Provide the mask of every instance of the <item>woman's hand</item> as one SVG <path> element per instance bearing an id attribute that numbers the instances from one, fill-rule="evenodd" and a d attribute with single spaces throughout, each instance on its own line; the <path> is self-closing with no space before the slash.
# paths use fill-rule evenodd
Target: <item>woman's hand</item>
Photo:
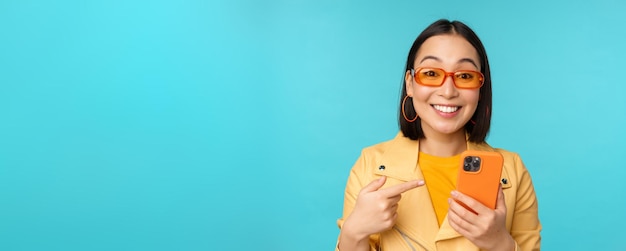
<path id="1" fill-rule="evenodd" d="M 510 251 L 515 249 L 515 242 L 507 230 L 505 224 L 507 210 L 502 189 L 500 186 L 497 198 L 495 210 L 490 209 L 472 198 L 457 191 L 452 192 L 452 199 L 447 199 L 450 206 L 448 212 L 448 220 L 451 227 L 469 240 L 481 249 L 494 251 L 497 250 L 503 250 Z M 462 206 L 459 202 L 463 203 L 474 211 L 474 213 Z"/>
<path id="2" fill-rule="evenodd" d="M 369 241 L 369 236 L 390 229 L 395 223 L 397 216 L 397 209 L 402 193 L 417 187 L 425 185 L 423 180 L 414 180 L 382 189 L 379 189 L 386 183 L 386 177 L 383 176 L 362 188 L 358 195 L 354 209 L 343 225 L 340 238 L 340 250 L 353 250 L 350 247 L 362 246 Z M 345 244 L 346 248 L 343 248 Z"/>

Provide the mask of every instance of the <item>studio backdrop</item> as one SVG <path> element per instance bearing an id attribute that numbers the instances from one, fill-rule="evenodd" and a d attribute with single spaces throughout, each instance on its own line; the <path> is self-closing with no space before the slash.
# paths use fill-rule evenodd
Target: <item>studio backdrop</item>
<path id="1" fill-rule="evenodd" d="M 320 0 L 278 1 L 235 0 L 79 1 L 4 0 L 0 2 L 0 250 L 333 250 L 339 231 L 335 221 L 341 216 L 345 181 L 362 148 L 393 138 L 398 131 L 397 110 L 406 56 L 414 39 L 427 25 L 440 18 L 463 21 L 475 30 L 487 48 L 493 80 L 493 121 L 488 143 L 520 154 L 532 176 L 539 201 L 543 248 L 547 250 L 625 250 L 626 199 L 626 131 L 626 46 L 626 3 L 618 1 L 343 1 Z"/>

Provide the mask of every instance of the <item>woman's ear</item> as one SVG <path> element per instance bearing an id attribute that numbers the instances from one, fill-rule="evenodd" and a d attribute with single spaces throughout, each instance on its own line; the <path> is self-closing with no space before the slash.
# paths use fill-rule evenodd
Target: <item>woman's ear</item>
<path id="1" fill-rule="evenodd" d="M 413 81 L 413 77 L 411 75 L 411 70 L 407 70 L 405 74 L 405 85 L 407 96 L 412 97 L 413 89 L 412 91 L 413 85 L 412 86 Z"/>

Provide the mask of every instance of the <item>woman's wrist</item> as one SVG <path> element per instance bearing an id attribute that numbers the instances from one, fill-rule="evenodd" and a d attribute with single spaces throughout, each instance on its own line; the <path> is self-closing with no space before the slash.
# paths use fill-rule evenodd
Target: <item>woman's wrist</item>
<path id="1" fill-rule="evenodd" d="M 353 229 L 349 221 L 346 221 L 343 226 L 341 230 L 340 237 L 342 237 L 348 241 L 351 242 L 358 242 L 369 239 L 369 235 L 361 233 L 358 233 L 354 227 Z"/>
<path id="2" fill-rule="evenodd" d="M 498 241 L 496 245 L 492 250 L 493 251 L 515 251 L 516 249 L 516 243 L 515 241 L 510 234 L 506 233 L 507 234 L 501 239 L 505 241 Z"/>
<path id="3" fill-rule="evenodd" d="M 340 234 L 338 246 L 341 251 L 356 250 L 369 250 L 369 235 L 364 234 L 353 231 L 354 230 L 349 223 L 349 221 L 346 221 L 341 229 Z"/>

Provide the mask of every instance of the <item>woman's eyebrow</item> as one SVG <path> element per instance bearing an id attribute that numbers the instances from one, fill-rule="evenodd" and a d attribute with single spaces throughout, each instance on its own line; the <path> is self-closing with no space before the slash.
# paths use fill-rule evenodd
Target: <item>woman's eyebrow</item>
<path id="1" fill-rule="evenodd" d="M 421 63 L 428 59 L 431 59 L 441 62 L 441 59 L 438 58 L 434 56 L 426 56 L 419 62 Z"/>
<path id="2" fill-rule="evenodd" d="M 477 68 L 479 68 L 475 61 L 469 58 L 463 58 L 459 60 L 459 63 L 466 62 L 468 62 L 472 64 Z"/>
<path id="3" fill-rule="evenodd" d="M 458 63 L 463 63 L 465 62 L 473 64 L 476 68 L 479 68 L 475 61 L 469 58 L 463 58 L 459 60 Z M 432 56 L 428 55 L 430 56 L 426 56 L 419 62 L 421 63 L 425 61 L 426 60 L 431 59 L 436 61 L 441 62 L 442 60 L 434 56 Z"/>

